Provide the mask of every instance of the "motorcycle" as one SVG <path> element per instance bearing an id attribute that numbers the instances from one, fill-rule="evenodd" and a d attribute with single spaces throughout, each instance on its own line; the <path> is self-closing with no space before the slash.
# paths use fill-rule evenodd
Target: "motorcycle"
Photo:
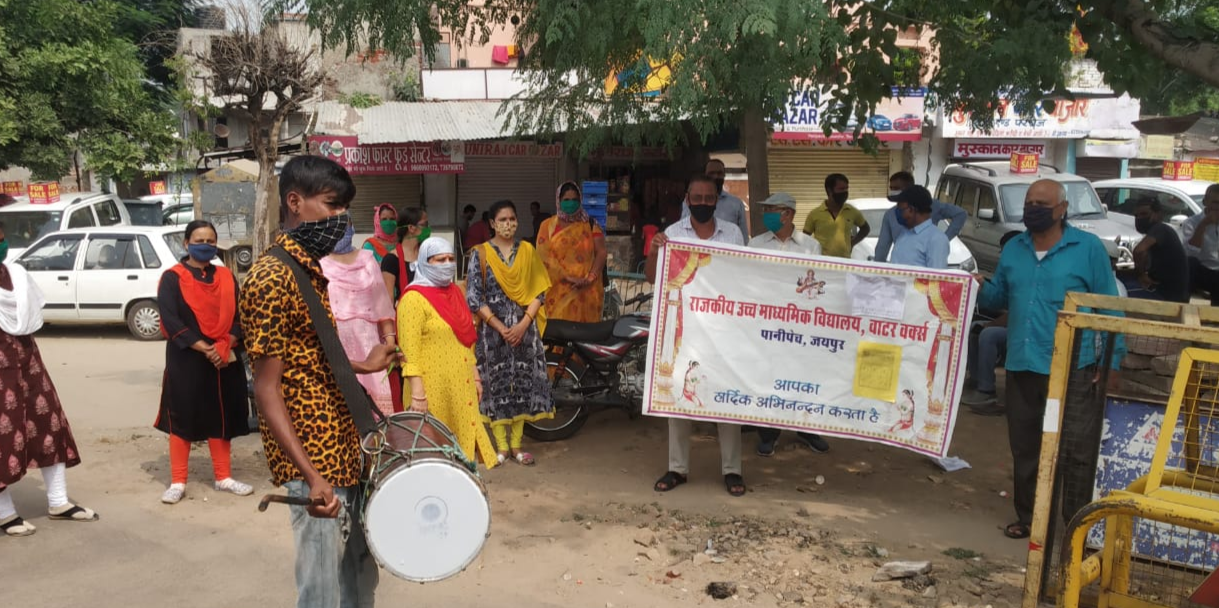
<path id="1" fill-rule="evenodd" d="M 560 441 L 576 435 L 594 409 L 624 409 L 633 420 L 641 414 L 646 370 L 645 356 L 650 330 L 650 312 L 629 312 L 614 320 L 592 323 L 579 323 L 557 320 L 549 320 L 543 340 L 547 353 L 547 363 L 555 409 L 555 418 L 526 423 L 525 434 L 537 441 Z M 652 293 L 638 295 L 624 303 L 625 307 L 639 306 L 651 301 Z"/>

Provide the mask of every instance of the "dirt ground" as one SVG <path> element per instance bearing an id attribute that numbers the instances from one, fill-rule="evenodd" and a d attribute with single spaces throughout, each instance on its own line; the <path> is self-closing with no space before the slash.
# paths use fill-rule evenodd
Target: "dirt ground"
<path id="1" fill-rule="evenodd" d="M 650 486 L 665 471 L 666 435 L 662 419 L 629 420 L 622 412 L 597 413 L 578 436 L 566 442 L 529 446 L 540 462 L 532 469 L 512 464 L 483 474 L 492 507 L 492 533 L 480 557 L 465 573 L 443 582 L 416 586 L 383 574 L 377 595 L 381 606 L 511 607 L 794 606 L 1016 606 L 1019 602 L 1026 543 L 1003 538 L 999 527 L 1014 518 L 1009 498 L 1011 467 L 1003 419 L 960 415 L 951 453 L 971 462 L 973 469 L 945 474 L 923 456 L 867 443 L 833 439 L 829 454 L 813 454 L 784 436 L 779 454 L 767 460 L 751 454 L 755 437 L 746 435 L 745 477 L 751 492 L 735 499 L 724 491 L 712 429 L 695 440 L 691 482 L 667 494 L 654 493 Z M 254 435 L 234 441 L 234 476 L 256 486 L 255 497 L 240 497 L 214 492 L 205 447 L 195 449 L 187 500 L 172 507 L 158 501 L 168 479 L 167 442 L 151 425 L 156 413 L 164 344 L 130 341 L 121 329 L 47 328 L 38 340 L 63 400 L 85 462 L 68 474 L 70 496 L 102 514 L 96 524 L 48 521 L 40 474 L 34 474 L 13 487 L 19 512 L 39 529 L 33 537 L 0 539 L 0 606 L 293 606 L 292 544 L 286 507 L 256 512 L 257 497 L 277 490 L 270 485 L 258 437 Z M 895 560 L 930 560 L 930 576 L 905 581 L 871 582 L 878 565 Z M 714 600 L 705 591 L 711 582 L 732 583 L 728 599 Z"/>

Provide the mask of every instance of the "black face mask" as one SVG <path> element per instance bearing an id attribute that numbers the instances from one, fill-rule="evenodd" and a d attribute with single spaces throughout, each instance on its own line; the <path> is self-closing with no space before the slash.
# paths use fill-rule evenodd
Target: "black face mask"
<path id="1" fill-rule="evenodd" d="M 723 192 L 725 180 L 722 178 L 714 179 L 717 190 L 717 195 Z"/>
<path id="2" fill-rule="evenodd" d="M 313 257 L 319 260 L 333 252 L 336 246 L 345 235 L 351 217 L 347 212 L 318 221 L 302 223 L 296 227 L 286 231 L 287 235 L 295 241 Z"/>
<path id="3" fill-rule="evenodd" d="M 689 205 L 691 217 L 697 222 L 701 224 L 705 224 L 713 219 L 717 205 L 713 204 L 711 205 Z"/>
<path id="4" fill-rule="evenodd" d="M 1146 234 L 1155 222 L 1150 218 L 1135 218 L 1135 229 L 1141 234 Z"/>
<path id="5" fill-rule="evenodd" d="M 842 205 L 846 203 L 849 198 L 849 192 L 836 192 L 832 194 L 832 198 L 837 205 Z"/>

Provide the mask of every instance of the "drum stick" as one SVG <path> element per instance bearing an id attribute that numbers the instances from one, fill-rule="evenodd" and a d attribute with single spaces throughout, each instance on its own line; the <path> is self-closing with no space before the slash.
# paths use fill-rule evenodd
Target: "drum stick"
<path id="1" fill-rule="evenodd" d="M 267 494 L 260 501 L 258 507 L 258 512 L 265 512 L 272 501 L 289 505 L 310 506 L 315 503 L 309 497 L 296 497 L 273 494 Z M 319 499 L 316 504 L 320 505 L 325 503 Z"/>

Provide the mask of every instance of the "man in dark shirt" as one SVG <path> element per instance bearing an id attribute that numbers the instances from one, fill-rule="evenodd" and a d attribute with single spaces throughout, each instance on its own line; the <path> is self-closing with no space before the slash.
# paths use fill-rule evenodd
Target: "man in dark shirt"
<path id="1" fill-rule="evenodd" d="M 1130 297 L 1187 303 L 1190 299 L 1189 286 L 1189 265 L 1185 250 L 1175 229 L 1162 222 L 1162 209 L 1158 199 L 1147 197 L 1136 202 L 1136 230 L 1144 236 L 1133 252 L 1137 276 L 1141 289 L 1130 290 Z"/>
<path id="2" fill-rule="evenodd" d="M 551 218 L 551 214 L 543 212 L 538 201 L 534 201 L 530 203 L 530 209 L 533 227 L 533 236 L 535 240 L 540 230 L 541 224 L 547 219 Z"/>

